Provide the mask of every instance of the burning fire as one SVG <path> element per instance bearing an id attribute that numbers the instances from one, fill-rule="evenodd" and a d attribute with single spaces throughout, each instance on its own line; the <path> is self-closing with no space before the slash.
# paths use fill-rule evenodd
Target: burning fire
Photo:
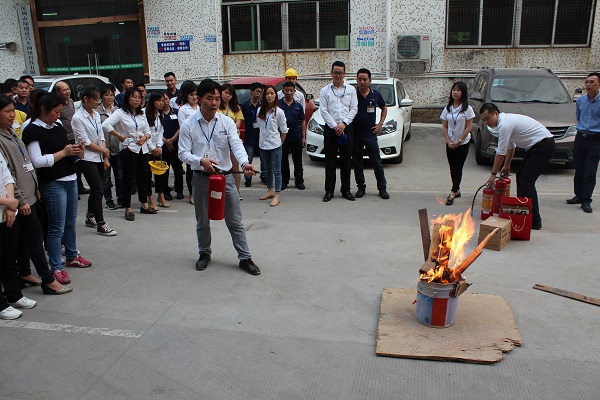
<path id="1" fill-rule="evenodd" d="M 470 209 L 464 213 L 456 215 L 450 214 L 431 220 L 432 236 L 429 259 L 421 270 L 422 272 L 420 278 L 428 282 L 445 283 L 451 283 L 460 279 L 460 273 L 457 269 L 465 260 L 465 247 L 468 242 L 475 233 L 475 224 L 470 215 Z"/>

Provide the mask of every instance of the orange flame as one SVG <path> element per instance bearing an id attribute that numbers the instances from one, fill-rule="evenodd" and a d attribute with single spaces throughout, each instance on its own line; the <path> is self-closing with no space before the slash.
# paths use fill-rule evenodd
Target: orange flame
<path id="1" fill-rule="evenodd" d="M 427 273 L 421 274 L 421 278 L 429 282 L 448 283 L 453 269 L 459 265 L 466 258 L 465 249 L 466 245 L 473 236 L 475 232 L 475 224 L 470 215 L 470 209 L 462 214 L 447 214 L 431 220 L 431 225 L 432 229 L 439 229 L 432 236 L 439 236 L 440 240 L 439 246 L 437 254 L 430 254 L 432 260 L 435 261 L 435 268 L 431 268 Z"/>

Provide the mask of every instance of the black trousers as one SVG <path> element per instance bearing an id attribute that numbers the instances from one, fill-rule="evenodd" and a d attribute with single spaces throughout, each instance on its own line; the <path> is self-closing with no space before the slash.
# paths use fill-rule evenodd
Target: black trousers
<path id="1" fill-rule="evenodd" d="M 44 236 L 41 224 L 38 215 L 38 201 L 34 205 L 30 205 L 31 210 L 31 214 L 26 216 L 21 213 L 18 214 L 17 218 L 19 222 L 20 228 L 18 247 L 19 276 L 27 276 L 31 274 L 30 260 L 32 262 L 36 270 L 42 281 L 46 285 L 52 283 L 55 279 L 49 267 L 44 248 Z"/>
<path id="2" fill-rule="evenodd" d="M 183 192 L 183 170 L 182 163 L 178 157 L 178 147 L 175 145 L 173 151 L 169 151 L 169 149 L 165 146 L 163 146 L 163 160 L 173 169 L 174 179 L 174 188 L 176 193 Z M 167 170 L 164 175 L 164 182 L 163 193 L 169 193 L 171 190 L 168 183 L 169 181 L 169 174 L 170 170 Z"/>
<path id="3" fill-rule="evenodd" d="M 290 171 L 289 154 L 291 153 L 294 166 L 294 174 L 295 184 L 304 183 L 302 157 L 302 142 L 291 142 L 285 141 L 282 145 L 282 160 L 281 165 L 282 179 L 282 183 L 286 185 L 289 184 L 290 178 Z"/>
<path id="4" fill-rule="evenodd" d="M 374 174 L 376 178 L 378 190 L 386 189 L 387 185 L 382 161 L 378 144 L 377 136 L 371 133 L 365 133 L 359 134 L 355 132 L 353 150 L 353 157 L 352 155 L 355 180 L 358 188 L 366 188 L 366 183 L 364 174 L 363 149 L 365 149 L 373 168 Z"/>
<path id="5" fill-rule="evenodd" d="M 148 194 L 146 189 L 147 175 L 149 171 L 148 164 L 148 154 L 143 154 L 141 150 L 137 154 L 127 149 L 123 149 L 120 154 L 123 172 L 123 206 L 126 208 L 131 208 L 131 198 L 134 181 L 137 182 L 138 194 L 138 200 L 142 203 L 147 203 Z"/>
<path id="6" fill-rule="evenodd" d="M 451 191 L 457 193 L 460 189 L 460 184 L 462 180 L 463 170 L 464 165 L 468 155 L 470 143 L 465 144 L 461 144 L 458 148 L 454 149 L 449 148 L 446 143 L 446 153 L 449 166 L 452 183 L 452 187 Z"/>
<path id="7" fill-rule="evenodd" d="M 152 191 L 151 180 L 154 175 L 155 191 L 157 194 L 161 194 L 165 192 L 165 179 L 166 173 L 161 175 L 156 175 L 152 173 L 151 169 L 149 164 L 147 165 L 148 171 L 147 175 L 146 188 L 148 196 L 152 196 Z M 156 161 L 160 161 L 162 157 L 155 156 L 151 154 L 149 156 L 149 160 Z"/>
<path id="8" fill-rule="evenodd" d="M 335 190 L 336 182 L 336 163 L 338 152 L 339 154 L 341 189 L 341 194 L 350 193 L 350 178 L 352 157 L 353 141 L 353 129 L 351 125 L 346 127 L 345 132 L 348 138 L 347 142 L 341 146 L 338 142 L 338 137 L 333 129 L 325 124 L 324 133 L 325 172 L 325 191 L 332 194 Z"/>
<path id="9" fill-rule="evenodd" d="M 88 198 L 87 214 L 94 216 L 98 224 L 104 222 L 102 201 L 104 188 L 103 184 L 104 170 L 104 164 L 101 162 L 92 162 L 84 160 L 80 160 L 77 164 L 81 164 L 79 167 L 88 184 L 90 187 L 90 194 Z"/>
<path id="10" fill-rule="evenodd" d="M 0 311 L 5 309 L 10 305 L 7 303 L 14 303 L 23 297 L 20 287 L 18 269 L 19 269 L 17 260 L 18 254 L 19 228 L 19 223 L 17 219 L 12 227 L 8 228 L 6 222 L 0 223 L 0 280 L 3 291 L 0 294 Z"/>
<path id="11" fill-rule="evenodd" d="M 596 183 L 596 178 L 598 166 L 600 159 L 600 135 L 588 136 L 584 137 L 581 133 L 578 133 L 575 139 L 573 152 L 575 168 L 574 185 L 574 194 L 581 198 L 583 204 L 590 204 L 592 201 L 592 196 Z"/>
<path id="12" fill-rule="evenodd" d="M 532 212 L 534 221 L 541 221 L 537 193 L 535 183 L 554 154 L 556 146 L 553 138 L 548 138 L 539 142 L 533 146 L 527 151 L 523 160 L 520 165 L 516 175 L 517 181 L 517 197 L 527 197 L 532 199 Z"/>

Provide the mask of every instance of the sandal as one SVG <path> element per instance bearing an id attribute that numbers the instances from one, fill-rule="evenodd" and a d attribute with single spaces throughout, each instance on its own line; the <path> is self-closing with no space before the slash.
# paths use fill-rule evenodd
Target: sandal
<path id="1" fill-rule="evenodd" d="M 456 191 L 455 198 L 460 198 L 461 197 L 461 193 L 459 190 L 457 193 Z"/>
<path id="2" fill-rule="evenodd" d="M 140 213 L 145 214 L 157 214 L 157 210 L 151 207 L 143 208 L 145 207 L 140 207 Z"/>
<path id="3" fill-rule="evenodd" d="M 454 201 L 454 197 L 451 196 L 453 195 L 448 195 L 447 199 L 446 200 L 446 205 L 448 206 L 453 205 Z"/>
<path id="4" fill-rule="evenodd" d="M 132 212 L 126 212 L 125 215 L 125 219 L 128 221 L 134 221 L 135 219 L 135 214 Z"/>
<path id="5" fill-rule="evenodd" d="M 276 206 L 280 203 L 280 199 L 278 198 L 274 198 L 270 204 L 271 207 L 275 207 Z"/>
<path id="6" fill-rule="evenodd" d="M 189 198 L 189 203 L 192 205 L 194 205 L 194 201 L 193 196 L 190 195 Z"/>
<path id="7" fill-rule="evenodd" d="M 171 206 L 169 203 L 165 202 L 164 203 L 160 201 L 157 202 L 159 207 L 168 208 L 172 207 Z"/>

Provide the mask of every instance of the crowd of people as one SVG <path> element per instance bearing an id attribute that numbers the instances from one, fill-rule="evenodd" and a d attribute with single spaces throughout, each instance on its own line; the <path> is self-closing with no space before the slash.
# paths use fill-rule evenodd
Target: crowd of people
<path id="1" fill-rule="evenodd" d="M 295 188 L 305 190 L 301 151 L 306 145 L 305 98 L 294 86 L 299 74 L 293 69 L 287 69 L 282 90 L 256 82 L 250 86 L 251 98 L 240 105 L 234 86 L 206 79 L 198 85 L 191 81 L 184 81 L 178 90 L 174 72 L 164 74 L 167 90 L 163 93 L 152 93 L 146 103 L 146 87 L 125 76 L 122 81 L 122 94 L 110 83 L 100 87 L 85 87 L 78 95 L 82 105 L 76 110 L 68 83 L 58 82 L 50 93 L 35 88 L 31 75 L 6 81 L 0 88 L 0 280 L 3 290 L 0 294 L 0 319 L 15 319 L 37 303 L 23 295 L 22 288 L 40 285 L 44 294 L 62 295 L 72 291 L 70 277 L 64 267 L 86 268 L 93 265 L 77 251 L 76 236 L 77 209 L 81 194 L 88 194 L 84 226 L 94 228 L 99 235 L 113 237 L 118 234 L 105 219 L 103 209 L 123 209 L 126 221 L 135 221 L 131 195 L 138 193 L 139 213 L 153 215 L 161 208 L 170 208 L 173 198 L 184 199 L 183 176 L 186 180 L 189 201 L 195 208 L 199 260 L 195 263 L 197 271 L 206 269 L 211 259 L 211 236 L 208 212 L 208 178 L 216 172 L 226 177 L 224 218 L 239 259 L 239 267 L 252 275 L 260 275 L 260 269 L 252 260 L 242 220 L 240 187 L 243 173 L 245 187 L 251 187 L 254 174 L 260 173 L 260 180 L 268 188 L 260 200 L 269 200 L 272 208 L 282 203 L 281 192 L 289 186 L 291 177 L 290 154 L 293 162 Z M 353 201 L 366 195 L 366 187 L 362 155 L 367 154 L 373 166 L 379 197 L 390 199 L 377 139 L 387 114 L 386 104 L 380 93 L 371 88 L 371 72 L 363 67 L 357 71 L 357 88 L 345 83 L 346 70 L 344 62 L 336 61 L 331 66 L 332 81 L 320 90 L 320 112 L 324 120 L 325 188 L 324 203 L 333 200 L 336 186 L 336 164 L 339 156 L 342 198 Z M 489 103 L 479 109 L 482 120 L 499 135 L 497 154 L 488 183 L 492 184 L 498 173 L 508 174 L 515 147 L 523 148 L 527 153 L 517 173 L 517 195 L 533 199 L 533 229 L 542 229 L 535 182 L 554 153 L 554 139 L 545 127 L 527 116 L 501 113 L 496 105 Z M 592 73 L 585 80 L 587 94 L 577 101 L 578 132 L 575 141 L 575 196 L 566 202 L 579 205 L 589 214 L 600 152 L 600 107 L 596 101 L 600 88 L 600 74 Z M 467 103 L 467 86 L 461 81 L 452 85 L 447 105 L 441 115 L 452 187 L 445 204 L 450 205 L 459 197 L 463 166 L 467 157 L 474 111 Z M 153 174 L 148 161 L 164 161 L 169 167 L 164 174 Z M 349 180 L 354 169 L 357 191 L 352 194 Z M 255 157 L 260 157 L 260 172 L 251 163 Z M 173 185 L 169 184 L 169 168 L 173 173 Z M 244 138 L 239 137 L 242 123 L 245 127 Z M 376 108 L 380 108 L 380 119 L 376 122 Z M 39 277 L 32 275 L 31 262 Z M 81 175 L 90 187 L 85 189 Z"/>

